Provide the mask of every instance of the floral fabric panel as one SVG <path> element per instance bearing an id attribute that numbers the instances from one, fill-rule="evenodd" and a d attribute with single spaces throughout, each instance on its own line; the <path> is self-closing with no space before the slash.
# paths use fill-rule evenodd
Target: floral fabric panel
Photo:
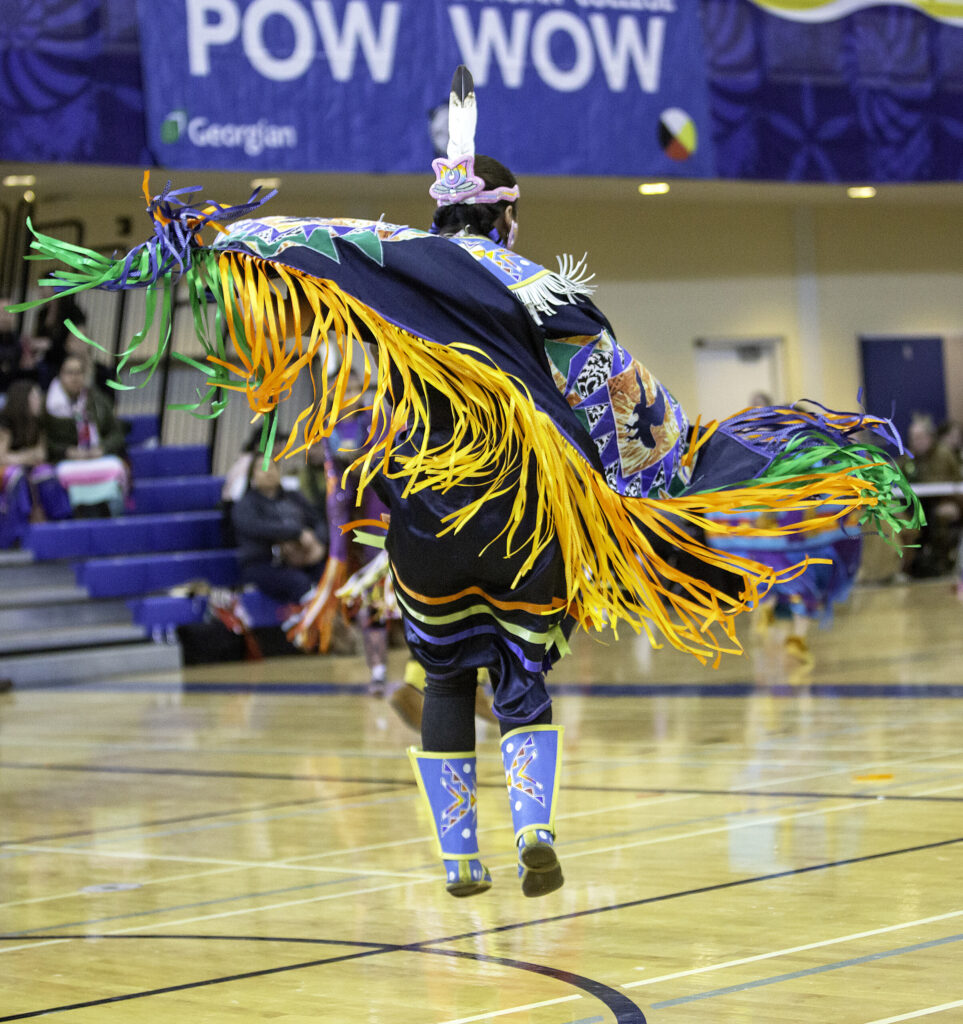
<path id="1" fill-rule="evenodd" d="M 621 347 L 608 332 L 604 330 L 598 335 L 546 340 L 546 351 L 556 385 L 590 433 L 600 455 L 608 485 L 620 494 L 632 497 L 642 497 L 677 493 L 687 484 L 689 473 L 680 464 L 687 445 L 688 422 L 680 405 L 649 371 Z"/>

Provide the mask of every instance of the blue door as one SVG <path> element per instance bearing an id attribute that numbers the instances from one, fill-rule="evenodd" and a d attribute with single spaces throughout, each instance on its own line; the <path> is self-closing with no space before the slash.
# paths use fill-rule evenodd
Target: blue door
<path id="1" fill-rule="evenodd" d="M 947 401 L 944 368 L 943 338 L 933 336 L 860 336 L 864 394 L 863 401 L 867 411 L 879 416 L 892 418 L 904 439 L 911 418 L 918 413 L 929 414 L 937 426 L 947 417 Z"/>

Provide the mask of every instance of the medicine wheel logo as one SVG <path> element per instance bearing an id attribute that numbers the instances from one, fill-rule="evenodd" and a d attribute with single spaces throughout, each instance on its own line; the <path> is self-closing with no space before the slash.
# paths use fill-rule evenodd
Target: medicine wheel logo
<path id="1" fill-rule="evenodd" d="M 661 114 L 658 129 L 659 144 L 663 151 L 670 159 L 681 162 L 688 159 L 696 151 L 698 143 L 698 134 L 695 123 L 687 112 L 679 108 L 668 108 Z"/>

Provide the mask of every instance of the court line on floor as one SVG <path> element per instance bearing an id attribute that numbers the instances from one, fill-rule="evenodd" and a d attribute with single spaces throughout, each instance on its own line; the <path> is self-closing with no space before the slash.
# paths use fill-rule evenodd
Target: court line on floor
<path id="1" fill-rule="evenodd" d="M 364 694 L 364 684 L 293 681 L 261 682 L 180 682 L 108 680 L 81 684 L 53 683 L 43 686 L 23 686 L 23 692 L 48 692 L 56 690 L 104 694 L 119 693 L 248 694 L 252 693 L 281 696 L 358 696 Z M 730 682 L 722 683 L 554 683 L 551 687 L 553 697 L 587 696 L 617 699 L 637 697 L 720 698 L 743 698 L 756 696 L 799 697 L 801 688 L 787 682 L 762 686 L 754 682 Z M 951 683 L 808 683 L 804 689 L 807 696 L 823 699 L 876 699 L 893 697 L 911 699 L 963 699 L 963 686 Z"/>
<path id="2" fill-rule="evenodd" d="M 505 932 L 546 924 L 552 924 L 584 917 L 643 906 L 691 896 L 699 896 L 759 883 L 765 883 L 804 874 L 879 860 L 894 856 L 917 853 L 963 843 L 963 835 L 948 839 L 848 858 L 737 879 L 613 904 L 503 925 L 443 938 L 435 941 L 444 942 L 472 939 L 480 936 Z"/>
<path id="3" fill-rule="evenodd" d="M 601 908 L 592 908 L 555 917 L 513 925 L 499 926 L 495 931 L 509 930 L 519 927 L 527 927 L 533 924 L 570 919 L 596 913 L 659 902 L 666 898 L 676 898 L 681 895 L 694 895 L 703 892 L 718 891 L 754 882 L 789 877 L 827 868 L 867 862 L 889 856 L 926 850 L 963 842 L 963 836 L 952 839 L 901 849 L 897 851 L 889 851 L 799 868 L 788 869 L 762 876 L 752 876 L 748 879 L 737 880 L 684 891 L 669 897 L 649 897 Z M 301 900 L 290 901 L 261 907 L 250 907 L 171 922 L 162 923 L 158 926 L 168 927 L 178 924 L 193 924 L 199 921 L 211 920 L 285 908 L 291 906 L 298 906 L 335 899 L 344 898 L 434 881 L 434 876 L 428 877 L 406 876 L 404 880 L 384 886 L 370 887 Z M 712 829 L 670 837 L 663 837 L 634 844 L 623 844 L 634 846 L 650 843 L 689 838 L 711 832 L 720 832 L 726 829 Z M 567 855 L 568 861 L 574 857 L 608 852 L 608 848 Z M 814 812 L 802 812 L 799 814 L 785 815 L 777 820 L 784 821 Z M 165 908 L 155 908 L 151 913 L 166 913 Z M 80 850 L 79 855 L 90 856 L 90 850 Z M 861 802 L 855 806 L 873 806 Z M 61 852 L 61 848 L 55 848 L 50 852 Z M 252 898 L 242 895 L 235 898 Z M 756 821 L 745 825 L 761 823 Z"/>
<path id="4" fill-rule="evenodd" d="M 141 933 L 122 936 L 109 934 L 96 936 L 85 934 L 64 937 L 69 941 L 79 938 L 104 940 L 112 938 L 167 940 L 286 942 L 362 947 L 359 952 L 223 976 L 71 1004 L 17 1013 L 0 1018 L 0 1023 L 103 1005 L 111 1005 L 126 1001 L 271 975 L 395 952 L 418 953 L 479 961 L 534 973 L 576 987 L 603 1003 L 616 1016 L 616 1024 L 646 1024 L 645 1016 L 639 1007 L 616 989 L 590 978 L 562 969 L 515 959 L 470 951 L 437 948 L 435 940 L 408 944 L 374 943 L 362 941 L 300 938 L 289 940 L 264 936 L 158 935 Z M 572 1001 L 583 996 L 578 994 L 553 1002 Z"/>
<path id="5" fill-rule="evenodd" d="M 895 931 L 922 926 L 946 920 L 963 915 L 963 909 L 942 914 L 838 937 L 785 948 L 751 956 L 703 966 L 660 976 L 633 981 L 622 984 L 622 988 L 630 989 L 715 971 L 815 949 L 857 940 Z"/>
<path id="6" fill-rule="evenodd" d="M 651 1009 L 663 1009 L 736 993 L 811 976 L 822 973 L 886 959 L 963 940 L 963 932 L 955 935 L 861 956 L 769 977 L 663 1001 L 651 1004 Z"/>
<path id="7" fill-rule="evenodd" d="M 191 881 L 235 872 L 239 869 L 232 867 L 225 867 L 202 871 L 198 871 L 174 875 L 161 876 L 139 881 L 138 888 L 145 888 L 149 886 L 170 884 L 176 882 Z M 25 899 L 0 902 L 0 911 L 18 907 L 61 900 L 88 897 L 89 893 L 76 889 Z"/>
<path id="8" fill-rule="evenodd" d="M 84 838 L 92 841 L 94 845 L 84 846 L 74 845 L 72 849 L 102 850 L 109 845 L 158 839 L 236 828 L 241 828 L 294 819 L 315 819 L 311 824 L 317 824 L 322 815 L 339 814 L 349 809 L 370 808 L 417 800 L 417 792 L 413 788 L 410 793 L 393 790 L 386 791 L 390 796 L 381 793 L 358 799 L 358 794 L 349 794 L 324 806 L 315 808 L 301 808 L 284 813 L 246 815 L 242 813 L 207 823 L 200 819 L 178 828 L 160 828 L 146 824 L 142 831 L 110 835 L 98 833 Z M 39 840 L 8 840 L 0 850 L 0 860 L 17 849 L 40 844 Z M 292 858 L 282 858 L 286 863 Z"/>
<path id="9" fill-rule="evenodd" d="M 963 1007 L 963 1000 L 959 1000 L 952 1002 L 943 1004 L 905 1013 L 900 1015 L 888 1017 L 867 1023 L 869 1024 L 899 1024 L 899 1022 L 905 1021 L 931 1015 L 935 1013 L 940 1013 L 950 1009 Z"/>
<path id="10" fill-rule="evenodd" d="M 339 873 L 347 877 L 359 875 L 394 877 L 411 880 L 420 877 L 410 872 L 392 871 L 369 868 L 353 870 L 343 866 L 330 867 L 306 864 L 292 864 L 285 861 L 259 861 L 209 857 L 197 855 L 181 855 L 144 851 L 107 850 L 96 847 L 69 847 L 65 846 L 47 847 L 37 844 L 24 844 L 11 849 L 36 853 L 67 854 L 89 857 L 93 854 L 106 859 L 204 864 L 242 869 L 306 871 L 310 872 Z"/>
<path id="11" fill-rule="evenodd" d="M 962 836 L 950 839 L 850 858 L 739 879 L 598 907 L 477 930 L 431 941 L 437 943 L 457 941 L 547 924 L 552 924 L 691 896 L 704 894 L 840 867 L 939 848 L 963 842 Z M 299 900 L 287 901 L 265 906 L 250 907 L 167 922 L 157 922 L 154 926 L 162 928 L 201 923 L 247 914 L 278 910 L 341 898 L 352 897 L 399 888 L 403 884 L 422 884 L 423 880 L 414 880 L 410 883 L 396 883 Z M 120 936 L 137 931 L 135 927 L 113 930 L 107 934 Z M 16 939 L 28 933 L 12 933 L 5 936 L 0 934 L 0 940 Z M 25 947 L 0 947 L 0 955 Z M 47 939 L 42 941 L 45 945 L 73 939 Z M 164 913 L 163 907 L 147 913 Z"/>
<path id="12" fill-rule="evenodd" d="M 345 797 L 354 801 L 349 805 L 354 807 L 382 802 L 385 794 L 399 792 L 393 788 L 380 791 L 325 797 L 313 797 L 300 800 L 294 799 L 223 810 L 209 810 L 192 814 L 94 829 L 77 829 L 66 832 L 12 839 L 0 840 L 0 850 L 7 846 L 29 843 L 53 842 L 61 839 L 98 838 L 125 832 L 130 833 L 137 829 L 143 830 L 138 835 L 146 834 L 148 830 L 165 826 L 212 819 L 261 814 L 266 811 L 275 811 L 286 807 L 307 808 L 313 805 L 331 804 L 336 806 L 322 808 L 321 814 L 343 810 Z M 272 821 L 281 816 L 271 816 Z"/>
<path id="13" fill-rule="evenodd" d="M 564 859 L 568 860 L 605 853 L 654 845 L 679 839 L 696 838 L 705 835 L 733 832 L 768 824 L 779 824 L 817 815 L 827 815 L 860 808 L 877 807 L 886 803 L 885 797 L 877 797 L 872 799 L 860 800 L 832 807 L 817 807 L 807 810 L 789 813 L 785 813 L 786 808 L 776 816 L 757 818 L 733 824 L 731 821 L 726 825 L 689 832 L 674 836 L 662 836 L 579 851 L 565 852 Z M 730 814 L 718 816 L 730 818 Z M 960 788 L 956 785 L 948 788 Z"/>
<path id="14" fill-rule="evenodd" d="M 242 867 L 270 866 L 275 863 L 296 867 L 300 862 L 336 856 L 345 857 L 372 850 L 392 848 L 431 841 L 431 835 L 418 835 L 403 839 L 351 848 L 314 852 L 271 862 L 227 861 Z M 102 834 L 95 830 L 88 837 L 98 839 L 97 845 L 65 845 L 48 847 L 39 842 L 11 840 L 1 844 L 0 860 L 21 852 L 63 853 L 78 855 L 102 853 L 106 856 L 116 858 L 124 856 L 124 851 L 108 851 L 100 840 Z M 193 831 L 200 832 L 204 828 L 186 829 L 171 831 L 152 831 L 149 825 L 142 831 L 112 837 L 106 842 L 135 842 Z M 638 799 L 625 803 L 579 812 L 574 811 L 558 814 L 556 820 L 561 821 L 639 807 Z M 343 808 L 394 802 L 380 796 L 371 800 L 356 800 L 351 803 L 322 808 L 318 813 L 340 812 Z M 658 805 L 683 801 L 695 797 L 670 795 L 663 798 L 655 798 L 646 802 L 646 809 Z M 237 821 L 231 822 L 219 822 L 210 827 L 246 827 L 249 823 L 241 811 Z M 478 835 L 501 833 L 505 830 L 501 824 L 493 824 L 478 830 Z M 412 783 L 411 794 L 399 795 L 399 799 L 417 799 L 417 793 Z M 152 855 L 139 851 L 139 859 L 150 859 Z M 296 811 L 292 816 L 302 816 L 313 812 Z M 276 820 L 284 815 L 268 816 L 268 820 Z M 714 820 L 725 815 L 713 815 L 707 820 Z M 195 858 L 180 856 L 182 860 L 189 861 Z M 164 855 L 158 854 L 157 859 L 164 859 Z"/>
<path id="15" fill-rule="evenodd" d="M 329 851 L 321 853 L 300 856 L 295 858 L 288 858 L 284 861 L 278 863 L 295 867 L 302 861 L 307 860 L 314 860 L 321 857 L 336 856 L 346 856 L 353 853 L 359 852 L 363 852 L 368 849 L 378 849 L 391 848 L 400 845 L 409 845 L 415 843 L 426 841 L 429 837 L 423 837 L 419 836 L 404 840 L 378 844 L 371 844 L 367 847 L 361 847 L 347 850 Z M 40 850 L 43 852 L 61 852 L 76 853 L 79 855 L 89 855 L 92 851 L 97 852 L 95 848 L 89 847 L 74 849 L 63 847 L 57 847 L 47 851 Z M 224 870 L 239 870 L 260 867 L 259 862 L 230 862 L 230 867 Z M 590 811 L 580 812 L 571 812 L 559 816 L 560 819 L 572 818 L 600 813 L 599 809 L 594 809 Z M 647 803 L 645 807 L 652 807 L 656 802 L 661 803 L 672 802 L 677 799 L 688 799 L 689 793 L 681 796 L 675 795 Z M 651 840 L 647 842 L 661 842 L 668 841 L 679 838 L 686 838 L 694 833 L 686 833 L 679 836 L 675 836 L 661 837 L 657 840 Z M 192 877 L 203 877 L 214 872 L 197 872 L 192 875 L 191 874 L 174 876 L 179 879 L 188 879 Z M 753 821 L 742 823 L 738 827 L 742 828 L 754 825 L 766 823 L 767 819 Z M 589 855 L 599 850 L 591 850 L 580 853 L 569 852 L 568 856 L 571 857 Z M 623 808 L 633 807 L 638 806 L 636 801 L 630 803 L 619 805 Z M 405 881 L 413 880 L 413 875 L 398 873 L 407 880 Z M 727 827 L 711 831 L 728 831 L 732 829 L 731 822 Z M 498 830 L 497 826 L 493 826 L 481 831 L 488 832 Z M 779 818 L 780 821 L 787 820 L 788 817 L 795 817 L 796 815 L 789 816 L 782 814 Z M 197 858 L 181 858 L 189 862 L 197 863 Z M 76 895 L 76 893 L 69 893 L 55 898 L 70 897 Z M 910 764 L 927 758 L 908 759 Z M 668 823 L 661 827 L 672 827 L 672 823 Z M 602 811 L 609 812 L 614 808 L 606 808 Z M 148 880 L 148 884 L 154 884 L 154 880 Z M 367 803 L 371 801 L 359 801 L 359 803 Z M 142 855 L 142 859 L 148 859 L 146 855 Z M 776 793 L 772 796 L 779 796 L 782 794 Z M 374 872 L 365 872 L 365 874 L 370 874 Z M 117 853 L 111 856 L 118 857 Z M 841 808 L 833 808 L 833 810 L 838 810 Z M 649 831 L 648 828 L 642 831 Z M 857 804 L 854 806 L 859 806 L 862 804 Z M 243 811 L 239 813 L 249 813 Z M 729 815 L 724 816 L 729 819 Z M 311 803 L 316 802 L 312 799 Z M 812 813 L 810 812 L 800 812 L 803 813 Z M 339 870 L 337 869 L 327 869 L 330 870 Z M 127 828 L 126 825 L 121 828 Z M 589 842 L 594 840 L 588 839 Z M 789 780 L 781 780 L 784 782 Z M 643 844 L 647 841 L 642 841 Z"/>
<path id="16" fill-rule="evenodd" d="M 749 796 L 818 799 L 851 799 L 935 802 L 963 802 L 963 796 L 953 797 L 934 795 L 917 795 L 892 793 L 887 791 L 877 792 L 866 792 L 862 791 L 839 793 L 816 791 L 769 791 L 745 789 L 710 789 L 652 786 L 630 787 L 598 787 L 586 785 L 563 785 L 564 792 L 628 792 L 689 795 L 696 796 Z M 945 787 L 948 790 L 963 788 L 963 782 Z"/>
<path id="17" fill-rule="evenodd" d="M 678 787 L 668 791 L 663 787 L 613 786 L 605 787 L 576 785 L 565 785 L 566 791 L 653 793 L 659 794 L 671 800 L 674 795 L 682 798 L 706 795 L 733 796 L 745 795 L 776 798 L 797 797 L 816 800 L 825 799 L 854 799 L 857 795 L 850 794 L 769 792 L 757 790 L 749 791 L 739 786 L 733 786 L 730 791 L 684 790 Z M 145 835 L 144 830 L 166 823 L 176 824 L 181 821 L 202 820 L 206 817 L 227 817 L 255 813 L 261 808 L 256 807 L 249 809 L 240 808 L 227 811 L 213 811 L 203 814 L 182 816 L 158 821 L 115 826 L 105 829 L 77 829 L 64 834 L 0 841 L 0 847 L 50 841 L 61 839 L 72 839 L 84 836 L 103 836 L 140 827 L 140 835 Z M 328 798 L 320 797 L 302 801 L 286 801 L 273 805 L 266 805 L 266 808 L 329 803 L 342 805 L 341 801 L 362 795 L 349 794 L 336 797 Z M 859 795 L 859 799 L 872 800 L 880 798 L 910 800 L 956 800 L 957 798 L 930 797 L 925 795 L 911 796 L 869 793 Z M 827 774 L 821 771 L 775 780 L 767 784 L 777 785 Z M 560 821 L 598 813 L 593 811 L 563 813 L 558 816 Z M 381 794 L 365 794 L 366 799 L 355 800 L 351 807 L 370 802 L 368 798 Z M 504 783 L 500 780 L 490 782 L 482 781 L 483 787 L 501 787 Z M 636 801 L 607 809 L 618 810 L 636 806 Z M 99 770 L 93 766 L 81 767 L 69 766 L 67 770 Z M 854 770 L 850 765 L 836 768 L 831 774 Z M 898 764 L 918 764 L 920 759 L 911 759 Z M 153 769 L 135 769 L 149 774 Z M 331 851 L 329 855 L 337 855 L 344 851 Z M 10 767 L 9 763 L 0 763 L 0 767 Z M 651 801 L 646 807 L 655 806 L 656 801 Z M 184 769 L 183 774 L 192 774 L 189 770 Z M 317 777 L 321 780 L 331 780 L 326 777 Z M 392 788 L 384 793 L 397 792 Z M 109 767 L 103 770 L 111 771 L 117 770 Z M 380 844 L 377 848 L 383 848 L 386 844 Z M 947 788 L 958 788 L 961 786 L 951 786 Z M 409 780 L 406 784 L 414 786 Z M 356 782 L 362 780 L 350 779 Z"/>
<path id="18" fill-rule="evenodd" d="M 472 1024 L 479 1021 L 489 1020 L 516 1013 L 579 1000 L 583 998 L 580 993 L 568 996 L 526 1004 L 522 1004 L 494 1011 L 476 1014 L 471 1016 L 439 1022 L 441 1024 Z M 601 1022 L 605 1018 L 595 1018 Z"/>
<path id="19" fill-rule="evenodd" d="M 414 785 L 411 779 L 348 777 L 317 774 L 257 772 L 244 770 L 228 770 L 185 768 L 167 768 L 115 765 L 56 764 L 39 762 L 17 762 L 1 761 L 0 769 L 35 770 L 66 772 L 161 776 L 203 778 L 244 779 L 260 781 L 294 781 L 395 786 L 408 787 Z"/>
<path id="20" fill-rule="evenodd" d="M 197 906 L 236 901 L 242 899 L 249 899 L 265 895 L 265 892 L 248 893 L 193 904 L 155 909 L 148 913 L 158 913 L 166 911 L 183 909 L 187 906 Z M 397 874 L 407 880 L 432 880 L 435 876 L 436 865 L 432 862 L 422 866 L 413 866 L 405 873 Z M 32 931 L 47 930 L 54 928 L 71 927 L 83 924 L 101 924 L 108 921 L 143 916 L 148 911 L 95 919 L 87 922 L 71 922 Z M 514 874 L 516 867 L 516 861 L 514 855 L 501 863 L 488 858 L 487 862 L 493 874 L 509 870 Z M 64 847 L 54 847 L 52 852 L 63 852 L 85 856 L 98 852 L 98 847 L 91 846 L 78 848 Z M 377 844 L 383 846 L 392 846 L 430 842 L 430 836 L 420 836 L 389 844 Z M 322 855 L 303 855 L 297 857 L 287 858 L 278 863 L 297 868 L 300 862 Z M 640 831 L 651 831 L 655 828 L 677 827 L 680 822 L 669 822 L 664 825 L 648 827 L 628 834 L 634 834 Z M 217 873 L 247 869 L 248 862 L 240 862 Z M 316 885 L 284 888 L 279 890 L 269 890 L 267 894 L 279 892 L 294 891 L 300 888 L 312 888 Z M 715 815 L 708 819 L 691 819 L 695 821 L 702 820 L 715 820 L 721 817 L 730 819 L 732 815 Z M 212 872 L 196 872 L 196 877 L 205 877 Z M 272 862 L 261 862 L 254 865 L 270 867 Z M 114 860 L 122 857 L 122 853 L 111 853 Z M 64 895 L 68 897 L 75 897 L 79 894 L 75 891 Z M 141 859 L 154 859 L 147 854 L 141 853 Z M 583 842 L 595 842 L 597 837 L 591 837 Z M 318 883 L 322 885 L 337 884 L 337 880 L 333 882 Z M 348 880 L 353 876 L 349 871 L 344 880 Z M 340 868 L 329 868 L 324 870 L 335 872 Z M 366 872 L 363 874 L 376 874 L 379 872 Z M 668 798 L 668 803 L 678 798 Z M 494 826 L 485 831 L 495 831 Z M 565 849 L 571 849 L 571 844 L 567 844 Z M 193 877 L 189 874 L 183 877 L 188 879 Z M 347 856 L 346 852 L 342 851 L 342 856 Z M 432 872 L 427 875 L 421 872 Z M 747 813 L 757 813 L 751 810 Z"/>
<path id="21" fill-rule="evenodd" d="M 851 810 L 876 806 L 880 801 L 860 800 L 830 808 L 821 807 L 770 817 L 763 817 L 736 823 L 730 822 L 724 825 L 682 833 L 675 835 L 652 837 L 577 851 L 563 853 L 566 861 L 587 856 L 593 856 L 681 840 L 698 838 L 704 836 L 735 832 L 770 824 L 782 824 L 815 815 L 826 815 Z"/>
<path id="22" fill-rule="evenodd" d="M 414 787 L 413 781 L 409 778 L 366 777 L 295 773 L 277 773 L 189 768 L 156 768 L 140 766 L 122 765 L 55 764 L 47 762 L 22 762 L 0 761 L 0 769 L 42 770 L 72 772 L 115 774 L 176 776 L 206 778 L 245 779 L 269 781 L 297 781 Z M 761 784 L 771 786 L 857 770 L 858 766 L 851 764 L 841 765 L 835 760 L 828 771 L 813 771 Z M 940 758 L 963 753 L 958 747 L 946 751 L 889 762 L 890 765 L 916 765 Z M 504 784 L 500 777 L 496 781 L 480 780 L 480 786 L 498 788 Z M 746 759 L 731 762 L 732 766 L 745 766 Z M 733 792 L 744 792 L 745 788 L 736 786 Z M 391 758 L 401 761 L 401 754 L 395 754 Z M 638 768 L 639 761 L 627 762 Z M 673 759 L 659 763 L 677 763 Z M 616 792 L 623 787 L 613 787 Z"/>
<path id="23" fill-rule="evenodd" d="M 308 859 L 313 859 L 320 857 L 339 854 L 344 857 L 348 854 L 344 851 L 330 851 L 330 853 L 311 855 L 307 855 L 295 858 L 289 858 L 284 861 L 279 862 L 272 862 L 265 864 L 257 862 L 229 862 L 230 866 L 225 870 L 245 870 L 251 868 L 256 868 L 262 866 L 271 866 L 272 863 L 276 863 L 285 866 L 296 868 L 298 867 L 298 862 Z M 46 852 L 61 852 L 76 853 L 80 855 L 88 855 L 95 848 L 82 848 L 77 850 L 63 847 L 57 847 L 52 850 Z M 407 884 L 416 880 L 425 880 L 425 876 L 420 876 L 409 873 L 397 873 L 399 877 L 403 877 L 405 882 L 399 884 Z M 578 853 L 568 852 L 568 859 L 577 856 L 589 855 L 599 851 L 597 849 Z M 766 823 L 766 818 L 761 821 L 757 820 L 743 823 L 738 826 L 740 828 Z M 405 844 L 415 843 L 425 841 L 425 837 L 415 837 L 401 842 Z M 659 837 L 658 842 L 667 841 L 677 838 L 684 838 L 691 833 L 680 836 Z M 381 848 L 399 845 L 397 841 L 391 843 L 374 845 Z M 727 827 L 710 831 L 731 831 L 732 827 L 731 822 Z M 212 872 L 195 872 L 196 877 L 202 877 Z M 197 858 L 180 858 L 188 862 L 197 863 Z M 788 816 L 782 813 L 779 820 L 785 820 L 789 817 L 795 817 L 798 815 L 792 815 Z M 141 859 L 154 859 L 149 855 L 145 855 L 141 854 Z M 573 817 L 580 813 L 599 813 L 596 811 L 590 812 L 576 812 Z M 372 871 L 362 873 L 367 875 L 379 873 Z M 671 802 L 675 797 L 668 797 L 665 802 Z M 110 855 L 116 857 L 125 855 L 115 853 Z M 499 870 L 506 865 L 500 865 L 493 870 Z M 344 870 L 338 868 L 327 869 L 333 871 Z M 184 878 L 188 878 L 193 877 L 190 875 L 177 877 Z M 635 806 L 635 802 L 624 806 Z M 65 894 L 68 896 L 73 896 L 77 893 Z M 673 827 L 670 823 L 663 827 Z M 494 826 L 490 829 L 484 831 L 494 831 Z M 507 866 L 514 867 L 514 863 Z M 351 876 L 350 871 L 347 877 Z M 835 808 L 832 810 L 837 810 L 840 808 Z M 246 898 L 244 896 L 236 898 Z M 860 803 L 855 806 L 861 806 Z M 646 806 L 653 806 L 649 804 Z"/>
<path id="24" fill-rule="evenodd" d="M 463 940 L 542 924 L 551 923 L 693 895 L 697 895 L 780 878 L 898 855 L 936 848 L 963 842 L 963 836 L 932 843 L 832 862 L 721 883 L 704 887 L 635 900 L 600 908 L 592 908 L 541 919 L 509 924 L 429 941 L 433 945 Z M 305 900 L 291 901 L 267 907 L 246 908 L 174 922 L 159 922 L 157 927 L 170 927 L 180 924 L 203 922 L 267 910 L 281 909 L 288 906 L 303 905 L 337 897 L 325 896 Z M 42 939 L 0 951 L 7 952 L 19 949 L 89 938 L 87 933 L 77 936 Z M 394 888 L 398 885 L 376 887 L 338 896 L 359 895 Z M 106 934 L 118 937 L 136 932 L 136 928 L 117 930 Z M 23 1019 L 23 1015 L 0 1019 L 1 1020 Z"/>

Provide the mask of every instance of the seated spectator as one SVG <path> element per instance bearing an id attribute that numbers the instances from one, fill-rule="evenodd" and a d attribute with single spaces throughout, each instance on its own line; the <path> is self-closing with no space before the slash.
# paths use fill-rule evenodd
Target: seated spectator
<path id="1" fill-rule="evenodd" d="M 946 420 L 940 426 L 937 432 L 937 442 L 951 452 L 956 458 L 958 462 L 963 462 L 963 424 L 955 420 Z"/>
<path id="2" fill-rule="evenodd" d="M 89 349 L 86 345 L 74 336 L 67 325 L 68 320 L 80 329 L 86 322 L 86 316 L 73 295 L 62 293 L 39 308 L 37 316 L 36 333 L 48 340 L 51 363 L 57 371 L 68 354 L 77 354 L 76 345 L 71 342 L 79 343 L 82 348 Z"/>
<path id="3" fill-rule="evenodd" d="M 101 397 L 107 400 L 112 408 L 115 404 L 115 398 L 116 392 L 106 383 L 114 377 L 110 366 L 96 360 L 94 348 L 73 334 L 69 334 L 64 343 L 65 353 L 57 365 L 58 372 L 65 358 L 70 355 L 80 358 L 84 365 L 85 381 L 87 385 L 95 387 L 100 393 Z M 125 424 L 125 436 L 128 429 Z"/>
<path id="4" fill-rule="evenodd" d="M 261 457 L 258 452 L 262 434 L 261 426 L 257 426 L 248 436 L 239 454 L 225 474 L 221 494 L 221 502 L 226 514 L 230 515 L 233 506 L 243 495 L 248 488 L 251 472 L 251 467 L 255 457 Z"/>
<path id="5" fill-rule="evenodd" d="M 248 488 L 233 507 L 232 520 L 239 548 L 242 583 L 256 585 L 262 592 L 279 601 L 291 604 L 299 602 L 318 581 L 324 568 L 327 547 L 318 537 L 323 535 L 323 518 L 300 493 L 282 488 L 280 468 L 272 460 L 265 469 L 263 458 L 258 454 L 251 462 Z"/>
<path id="6" fill-rule="evenodd" d="M 2 405 L 7 388 L 18 377 L 18 367 L 20 356 L 19 336 L 17 332 L 17 320 L 15 316 L 7 311 L 6 307 L 13 301 L 5 298 L 0 298 L 0 405 Z"/>
<path id="7" fill-rule="evenodd" d="M 64 492 L 47 460 L 46 446 L 42 431 L 43 393 L 35 381 L 21 379 L 11 383 L 0 417 L 0 548 L 14 547 L 22 541 L 30 522 L 45 519 L 69 518 L 70 507 Z"/>
<path id="8" fill-rule="evenodd" d="M 48 390 L 44 426 L 50 458 L 55 461 L 58 478 L 67 490 L 75 516 L 87 517 L 117 514 L 123 511 L 129 487 L 129 471 L 124 460 L 126 431 L 115 415 L 109 399 L 96 387 L 86 381 L 87 368 L 81 359 L 69 354 L 63 361 L 59 374 Z"/>
<path id="9" fill-rule="evenodd" d="M 918 549 L 907 548 L 905 552 L 911 558 L 907 571 L 914 577 L 928 577 L 942 575 L 953 571 L 956 561 L 962 517 L 960 497 L 951 494 L 921 495 L 921 501 L 927 521 L 918 537 Z M 960 464 L 953 452 L 938 442 L 934 424 L 930 416 L 915 416 L 910 423 L 907 439 L 907 446 L 913 457 L 900 459 L 900 465 L 911 485 L 928 484 L 959 483 L 963 477 Z"/>
<path id="10" fill-rule="evenodd" d="M 23 335 L 19 340 L 20 349 L 16 375 L 19 378 L 33 379 L 45 392 L 56 376 L 57 367 L 50 349 L 49 339 L 41 335 Z"/>
<path id="11" fill-rule="evenodd" d="M 248 437 L 240 453 L 226 471 L 221 491 L 220 506 L 223 518 L 222 523 L 225 546 L 232 547 L 237 544 L 232 515 L 233 507 L 248 489 L 253 461 L 264 457 L 259 451 L 262 434 L 261 426 L 257 426 Z M 300 484 L 297 476 L 290 470 L 286 472 L 282 469 L 281 487 L 286 490 L 300 490 Z"/>

